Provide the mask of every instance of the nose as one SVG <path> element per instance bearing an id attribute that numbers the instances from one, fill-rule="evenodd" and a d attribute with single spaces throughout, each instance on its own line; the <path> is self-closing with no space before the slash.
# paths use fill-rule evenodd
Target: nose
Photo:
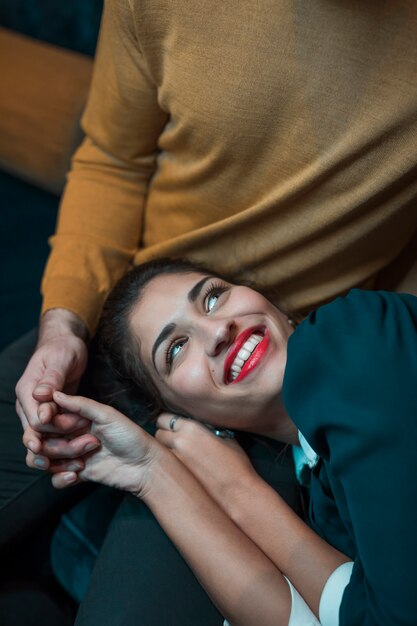
<path id="1" fill-rule="evenodd" d="M 202 323 L 201 330 L 204 340 L 207 354 L 210 356 L 216 356 L 226 349 L 227 349 L 231 342 L 234 325 L 233 320 L 219 319 L 215 319 L 205 318 Z"/>

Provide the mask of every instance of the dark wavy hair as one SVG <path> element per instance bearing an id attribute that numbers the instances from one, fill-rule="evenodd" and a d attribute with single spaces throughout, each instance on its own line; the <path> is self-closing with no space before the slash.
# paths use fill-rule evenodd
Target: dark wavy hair
<path id="1" fill-rule="evenodd" d="M 100 355 L 109 367 L 114 377 L 112 389 L 106 398 L 110 404 L 121 407 L 140 423 L 152 420 L 163 410 L 178 410 L 178 407 L 168 407 L 164 401 L 151 376 L 139 356 L 140 342 L 132 332 L 130 322 L 131 315 L 136 304 L 140 302 L 146 286 L 156 277 L 169 274 L 185 274 L 197 272 L 218 277 L 229 282 L 235 282 L 235 277 L 214 272 L 201 264 L 184 259 L 161 258 L 137 266 L 126 273 L 118 282 L 109 294 L 105 302 L 99 324 L 97 338 Z M 139 407 L 139 414 L 135 410 L 135 406 Z"/>
<path id="2" fill-rule="evenodd" d="M 142 297 L 146 286 L 157 276 L 171 274 L 185 274 L 197 272 L 222 279 L 230 283 L 254 287 L 249 282 L 237 277 L 212 270 L 201 264 L 185 259 L 160 258 L 134 267 L 121 278 L 107 297 L 99 324 L 97 337 L 100 355 L 110 367 L 112 380 L 111 390 L 104 399 L 129 415 L 139 423 L 147 423 L 157 416 L 163 410 L 182 412 L 178 407 L 167 406 L 148 371 L 139 357 L 140 343 L 137 337 L 132 333 L 130 321 L 133 310 Z M 276 298 L 267 293 L 261 292 L 270 300 L 275 302 Z"/>

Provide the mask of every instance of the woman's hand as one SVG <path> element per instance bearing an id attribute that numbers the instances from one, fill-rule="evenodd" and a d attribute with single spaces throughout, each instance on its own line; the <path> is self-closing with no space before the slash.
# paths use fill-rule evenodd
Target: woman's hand
<path id="1" fill-rule="evenodd" d="M 225 439 L 214 435 L 212 431 L 197 421 L 166 413 L 162 413 L 157 420 L 157 426 L 156 439 L 170 449 L 199 481 L 215 501 L 223 508 L 231 492 L 247 486 L 257 475 L 246 454 L 235 439 Z"/>
<path id="2" fill-rule="evenodd" d="M 80 396 L 69 396 L 60 392 L 55 392 L 53 397 L 63 414 L 85 418 L 90 422 L 89 444 L 85 447 L 86 434 L 70 439 L 45 438 L 42 453 L 51 460 L 51 469 L 54 473 L 52 480 L 55 487 L 62 488 L 80 481 L 89 480 L 131 492 L 142 497 L 148 486 L 148 473 L 162 448 L 151 436 L 125 416 L 111 407 Z M 53 459 L 65 459 L 66 455 L 72 459 L 70 463 L 78 463 L 82 469 L 77 473 L 69 470 L 71 465 L 62 460 L 54 464 Z M 88 447 L 92 445 L 91 434 L 95 437 L 97 442 L 94 450 L 90 454 Z M 80 452 L 80 458 L 73 460 L 77 450 Z"/>

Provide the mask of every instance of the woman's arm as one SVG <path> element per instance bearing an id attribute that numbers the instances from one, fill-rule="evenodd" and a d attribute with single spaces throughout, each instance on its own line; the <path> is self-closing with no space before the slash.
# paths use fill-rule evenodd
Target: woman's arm
<path id="1" fill-rule="evenodd" d="M 312 523 L 329 539 L 351 544 L 347 549 L 355 561 L 350 581 L 344 593 L 340 613 L 343 624 L 371 626 L 412 625 L 416 624 L 417 604 L 415 569 L 417 550 L 416 529 L 417 491 L 414 479 L 417 444 L 417 299 L 410 295 L 353 290 L 349 295 L 321 308 L 300 326 L 290 339 L 283 396 L 286 407 L 310 444 L 323 460 L 322 464 L 312 478 L 315 497 L 312 502 Z M 329 511 L 327 493 L 330 487 L 340 520 L 346 530 L 346 542 L 328 520 Z"/>
<path id="2" fill-rule="evenodd" d="M 142 499 L 151 509 L 164 529 L 195 573 L 203 586 L 221 612 L 233 626 L 258 624 L 275 626 L 288 624 L 291 608 L 290 590 L 287 583 L 279 570 L 251 539 L 230 518 L 213 500 L 189 471 L 176 457 L 166 450 L 157 466 L 152 471 L 151 485 Z"/>
<path id="3" fill-rule="evenodd" d="M 277 493 L 257 475 L 243 451 L 236 442 L 219 439 L 203 426 L 193 421 L 182 419 L 176 421 L 175 432 L 169 430 L 169 415 L 165 414 L 158 419 L 157 438 L 173 451 L 204 486 L 207 491 L 227 515 L 262 551 L 294 585 L 316 615 L 318 615 L 321 595 L 328 578 L 343 563 L 349 561 L 347 557 L 324 541 L 300 519 Z"/>
<path id="4" fill-rule="evenodd" d="M 280 571 L 262 551 L 230 518 L 215 502 L 196 479 L 175 455 L 127 418 L 111 408 L 84 398 L 67 396 L 59 392 L 54 394 L 54 399 L 66 413 L 79 415 L 92 421 L 91 433 L 102 443 L 100 449 L 84 457 L 85 466 L 78 476 L 83 480 L 91 480 L 127 490 L 144 500 L 191 567 L 221 613 L 235 626 L 252 626 L 256 624 L 276 626 L 288 626 L 291 607 L 291 599 L 289 587 Z M 54 486 L 61 487 L 75 482 L 77 476 L 74 472 L 58 473 L 53 478 Z M 65 456 L 65 440 L 55 441 L 49 450 L 47 441 L 45 452 L 48 456 Z"/>
<path id="5" fill-rule="evenodd" d="M 284 501 L 257 476 L 245 454 L 237 444 L 221 441 L 203 426 L 187 420 L 181 420 L 181 425 L 198 438 L 187 437 L 189 448 L 205 462 L 195 465 L 190 455 L 180 456 L 192 466 L 194 474 L 173 454 L 125 417 L 113 409 L 84 398 L 75 398 L 56 393 L 53 397 L 62 408 L 93 421 L 91 432 L 101 443 L 100 450 L 84 457 L 85 467 L 78 475 L 82 480 L 92 480 L 131 491 L 144 500 L 191 567 L 214 602 L 232 624 L 288 624 L 291 607 L 290 591 L 283 573 L 292 581 L 317 615 L 322 590 L 331 573 L 347 559 L 319 538 L 295 515 Z M 44 453 L 50 457 L 66 457 L 65 440 L 45 442 Z M 74 482 L 77 476 L 74 472 L 62 473 L 65 468 L 59 465 L 52 469 L 61 472 L 52 478 L 56 487 Z M 185 452 L 183 432 L 176 442 L 182 442 L 178 448 Z M 67 449 L 78 443 L 73 439 Z M 179 435 L 169 432 L 170 437 Z"/>
<path id="6" fill-rule="evenodd" d="M 229 496 L 223 499 L 222 506 L 243 532 L 259 546 L 293 584 L 316 615 L 319 615 L 319 608 L 323 590 L 330 576 L 341 564 L 349 561 L 350 559 L 323 540 L 294 513 L 277 492 L 258 477 L 252 483 L 230 486 Z"/>

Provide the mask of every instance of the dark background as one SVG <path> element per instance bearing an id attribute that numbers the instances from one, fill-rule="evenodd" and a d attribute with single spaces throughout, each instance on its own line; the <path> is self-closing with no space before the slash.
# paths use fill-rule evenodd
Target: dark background
<path id="1" fill-rule="evenodd" d="M 54 230 L 59 201 L 58 197 L 0 171 L 0 349 L 19 337 L 37 324 L 41 302 L 39 289 L 42 272 L 49 250 L 47 240 Z M 102 8 L 102 0 L 0 0 L 0 27 L 4 27 L 43 41 L 92 56 L 95 50 Z"/>

